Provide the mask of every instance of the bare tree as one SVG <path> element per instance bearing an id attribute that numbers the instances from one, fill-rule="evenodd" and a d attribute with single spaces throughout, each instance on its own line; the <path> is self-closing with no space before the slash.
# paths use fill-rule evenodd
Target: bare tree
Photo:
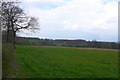
<path id="1" fill-rule="evenodd" d="M 38 19 L 34 17 L 27 16 L 24 11 L 23 9 L 18 6 L 18 3 L 14 2 L 3 2 L 1 6 L 2 11 L 1 18 L 2 16 L 2 20 L 3 30 L 4 28 L 7 32 L 7 43 L 9 41 L 8 38 L 9 40 L 10 30 L 11 30 L 13 35 L 13 39 L 14 49 L 16 46 L 16 38 L 15 40 L 16 36 L 16 33 L 21 31 L 22 30 L 27 30 L 34 31 L 39 29 L 38 24 Z"/>

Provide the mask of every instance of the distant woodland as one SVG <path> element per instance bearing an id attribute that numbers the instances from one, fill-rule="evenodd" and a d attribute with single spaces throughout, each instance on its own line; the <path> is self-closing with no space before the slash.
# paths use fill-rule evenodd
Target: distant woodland
<path id="1" fill-rule="evenodd" d="M 101 48 L 114 49 L 118 49 L 118 43 L 114 42 L 107 42 L 93 41 L 89 41 L 78 39 L 80 40 L 70 40 L 56 39 L 57 40 L 49 39 L 41 39 L 37 38 L 25 37 L 17 37 L 16 40 L 16 44 L 19 45 L 30 45 L 45 46 L 57 46 L 61 47 L 59 46 L 64 47 L 81 47 L 85 48 L 83 47 L 90 48 Z"/>

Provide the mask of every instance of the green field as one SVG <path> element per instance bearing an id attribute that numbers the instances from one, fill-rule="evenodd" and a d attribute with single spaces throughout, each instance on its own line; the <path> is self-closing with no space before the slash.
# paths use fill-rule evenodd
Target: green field
<path id="1" fill-rule="evenodd" d="M 117 78 L 118 76 L 118 53 L 117 51 L 99 50 L 78 49 L 68 48 L 64 48 L 46 47 L 41 47 L 23 46 L 17 46 L 16 52 L 17 60 L 19 64 L 19 69 L 17 73 L 17 77 L 34 78 Z"/>

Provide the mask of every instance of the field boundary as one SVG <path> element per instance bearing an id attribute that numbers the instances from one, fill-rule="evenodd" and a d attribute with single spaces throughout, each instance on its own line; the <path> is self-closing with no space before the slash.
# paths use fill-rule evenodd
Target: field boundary
<path id="1" fill-rule="evenodd" d="M 111 49 L 99 48 L 83 48 L 71 47 L 67 47 L 55 46 L 31 46 L 34 47 L 42 47 L 55 48 L 66 48 L 79 49 L 83 49 L 96 50 L 103 50 L 116 51 L 120 51 L 120 50 L 116 49 Z"/>

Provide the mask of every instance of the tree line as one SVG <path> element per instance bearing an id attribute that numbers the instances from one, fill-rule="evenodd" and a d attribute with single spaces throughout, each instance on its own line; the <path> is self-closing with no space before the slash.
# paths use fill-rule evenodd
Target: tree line
<path id="1" fill-rule="evenodd" d="M 58 39 L 60 40 L 55 39 L 57 40 L 49 39 L 41 39 L 37 38 L 23 37 L 17 37 L 17 44 L 20 45 L 30 45 L 45 46 L 54 46 L 69 47 L 74 47 L 89 48 L 100 48 L 115 49 L 120 49 L 118 46 L 119 43 L 115 42 L 109 42 L 95 41 L 96 40 L 92 41 L 88 41 L 79 39 L 80 40 L 64 40 L 60 39 L 62 40 Z"/>

